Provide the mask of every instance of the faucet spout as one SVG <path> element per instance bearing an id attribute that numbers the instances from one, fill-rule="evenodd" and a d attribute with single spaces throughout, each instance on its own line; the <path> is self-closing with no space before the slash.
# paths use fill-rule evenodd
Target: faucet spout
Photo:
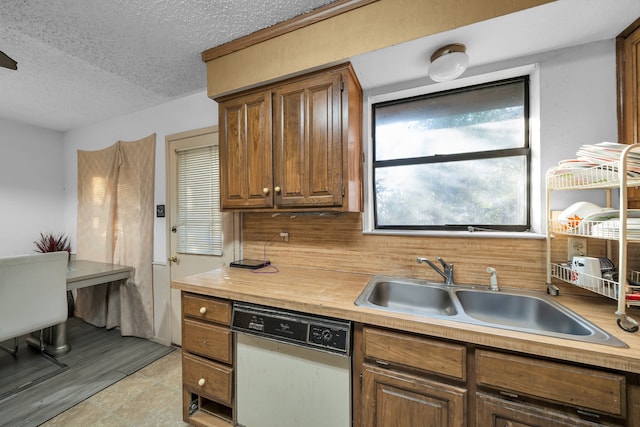
<path id="1" fill-rule="evenodd" d="M 498 285 L 497 278 L 496 269 L 492 267 L 486 267 L 486 272 L 490 274 L 490 290 L 493 291 L 498 291 L 500 290 Z"/>
<path id="2" fill-rule="evenodd" d="M 454 273 L 453 264 L 446 263 L 442 258 L 436 256 L 436 260 L 442 265 L 442 270 L 435 264 L 427 258 L 422 257 L 418 257 L 416 262 L 420 263 L 424 262 L 428 264 L 435 272 L 442 276 L 446 285 L 452 286 L 454 283 Z"/>

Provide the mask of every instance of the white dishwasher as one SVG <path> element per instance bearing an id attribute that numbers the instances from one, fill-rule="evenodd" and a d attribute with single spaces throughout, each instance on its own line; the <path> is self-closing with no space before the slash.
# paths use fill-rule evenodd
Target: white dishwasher
<path id="1" fill-rule="evenodd" d="M 237 424 L 244 427 L 351 427 L 351 361 L 350 352 L 351 326 L 350 322 L 250 304 L 234 302 L 232 328 L 235 333 L 236 374 L 235 389 Z"/>

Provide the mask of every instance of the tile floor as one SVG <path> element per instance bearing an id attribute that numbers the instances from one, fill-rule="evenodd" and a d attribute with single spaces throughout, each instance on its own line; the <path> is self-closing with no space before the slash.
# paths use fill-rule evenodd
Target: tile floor
<path id="1" fill-rule="evenodd" d="M 88 426 L 97 427 L 160 427 L 164 426 L 169 427 L 189 426 L 182 419 L 181 366 L 181 349 L 178 348 L 169 354 L 91 397 L 45 423 L 41 426 L 48 427 L 84 427 Z"/>

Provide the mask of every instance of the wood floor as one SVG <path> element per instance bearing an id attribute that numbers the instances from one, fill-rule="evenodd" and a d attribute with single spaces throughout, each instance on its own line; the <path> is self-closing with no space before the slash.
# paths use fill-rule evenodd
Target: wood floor
<path id="1" fill-rule="evenodd" d="M 0 400 L 0 426 L 38 426 L 102 390 L 125 378 L 158 359 L 172 352 L 174 348 L 161 345 L 148 340 L 132 337 L 122 337 L 118 330 L 107 330 L 90 325 L 77 318 L 71 318 L 67 321 L 68 341 L 71 347 L 71 352 L 56 359 L 64 366 L 59 369 L 52 369 L 46 365 L 48 372 L 44 379 L 21 389 L 16 393 L 6 396 L 6 390 Z M 24 369 L 25 377 L 32 376 L 32 367 L 18 363 L 11 365 L 12 379 L 20 375 L 19 370 Z M 31 357 L 34 350 L 23 345 L 18 353 L 18 361 L 24 354 L 24 361 Z M 0 355 L 0 364 L 7 363 L 6 355 Z M 5 377 L 0 377 L 0 383 L 5 383 Z"/>

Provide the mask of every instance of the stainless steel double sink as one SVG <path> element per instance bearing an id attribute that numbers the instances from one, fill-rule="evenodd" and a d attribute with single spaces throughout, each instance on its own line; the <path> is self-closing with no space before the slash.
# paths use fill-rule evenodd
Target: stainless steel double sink
<path id="1" fill-rule="evenodd" d="M 525 290 L 510 290 L 490 291 L 487 286 L 445 285 L 423 280 L 385 276 L 374 276 L 356 300 L 355 305 L 394 312 L 411 314 L 435 318 L 441 318 L 458 322 L 492 327 L 574 340 L 620 347 L 628 347 L 626 344 L 544 294 Z"/>

